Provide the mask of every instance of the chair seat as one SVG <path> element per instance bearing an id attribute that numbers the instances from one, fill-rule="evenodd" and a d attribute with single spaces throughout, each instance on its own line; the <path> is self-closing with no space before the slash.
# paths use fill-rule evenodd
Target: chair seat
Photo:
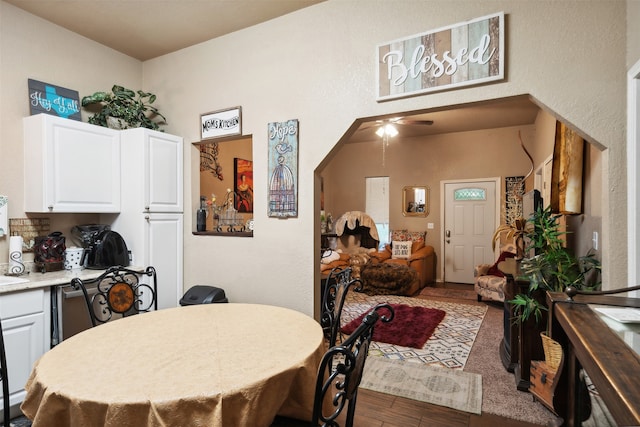
<path id="1" fill-rule="evenodd" d="M 474 285 L 474 289 L 480 298 L 494 301 L 503 302 L 505 298 L 504 290 L 506 283 L 506 278 L 492 275 L 483 275 L 475 278 Z"/>

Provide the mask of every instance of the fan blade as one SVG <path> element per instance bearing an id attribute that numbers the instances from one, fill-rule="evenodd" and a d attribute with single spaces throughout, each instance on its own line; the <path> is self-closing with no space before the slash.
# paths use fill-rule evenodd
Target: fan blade
<path id="1" fill-rule="evenodd" d="M 381 124 L 379 123 L 364 123 L 356 130 L 359 132 L 361 131 L 374 130 L 381 126 Z"/>
<path id="2" fill-rule="evenodd" d="M 428 126 L 433 125 L 434 122 L 431 120 L 422 120 L 402 119 L 398 119 L 398 120 L 394 122 L 403 125 L 424 125 Z"/>

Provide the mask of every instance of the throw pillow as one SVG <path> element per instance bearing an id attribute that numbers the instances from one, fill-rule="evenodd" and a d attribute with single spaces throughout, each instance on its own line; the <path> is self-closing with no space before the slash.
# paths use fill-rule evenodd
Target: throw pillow
<path id="1" fill-rule="evenodd" d="M 398 230 L 391 230 L 390 235 L 390 240 L 391 242 L 396 241 L 404 241 L 409 240 L 408 235 L 408 233 L 406 229 L 400 229 Z"/>
<path id="2" fill-rule="evenodd" d="M 410 240 L 414 242 L 418 242 L 420 241 L 424 242 L 426 237 L 426 232 L 422 231 L 411 231 L 407 232 L 407 239 L 405 240 Z"/>
<path id="3" fill-rule="evenodd" d="M 392 259 L 407 259 L 411 256 L 412 241 L 392 241 Z"/>
<path id="4" fill-rule="evenodd" d="M 498 265 L 500 262 L 504 261 L 508 258 L 512 258 L 515 257 L 515 254 L 511 252 L 507 252 L 505 251 L 506 252 L 501 252 L 501 253 L 497 261 L 491 266 L 487 272 L 487 275 L 491 275 L 499 277 L 505 277 L 503 273 L 499 270 Z"/>

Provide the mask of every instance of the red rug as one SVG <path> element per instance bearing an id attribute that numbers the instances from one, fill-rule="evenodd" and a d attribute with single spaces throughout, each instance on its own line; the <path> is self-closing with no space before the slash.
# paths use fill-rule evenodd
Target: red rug
<path id="1" fill-rule="evenodd" d="M 422 348 L 430 337 L 437 326 L 445 316 L 445 311 L 437 309 L 417 306 L 411 306 L 400 304 L 391 304 L 394 310 L 395 315 L 393 320 L 389 323 L 385 323 L 381 321 L 377 322 L 374 330 L 373 341 L 388 343 L 405 347 Z M 365 312 L 341 328 L 342 332 L 348 335 L 352 333 L 361 324 L 363 319 L 367 312 Z M 379 312 L 383 315 L 384 311 Z"/>

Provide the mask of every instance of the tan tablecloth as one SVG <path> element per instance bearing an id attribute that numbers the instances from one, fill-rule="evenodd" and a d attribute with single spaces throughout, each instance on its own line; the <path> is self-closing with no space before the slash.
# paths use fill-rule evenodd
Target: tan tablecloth
<path id="1" fill-rule="evenodd" d="M 83 426 L 139 427 L 144 426 L 185 426 L 257 427 L 268 426 L 276 414 L 311 419 L 317 367 L 325 349 L 321 327 L 315 320 L 299 312 L 272 306 L 244 304 L 205 304 L 175 308 L 133 316 L 98 326 L 70 338 L 42 356 L 36 364 L 26 385 L 27 395 L 21 407 L 26 416 L 34 421 L 33 427 Z"/>

